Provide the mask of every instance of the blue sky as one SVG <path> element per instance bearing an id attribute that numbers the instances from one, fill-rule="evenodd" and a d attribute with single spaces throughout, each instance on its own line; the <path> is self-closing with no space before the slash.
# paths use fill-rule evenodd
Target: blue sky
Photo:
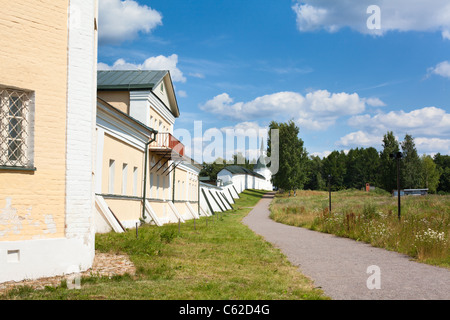
<path id="1" fill-rule="evenodd" d="M 300 128 L 300 134 L 308 153 L 326 156 L 330 151 L 372 146 L 380 150 L 383 136 L 389 129 L 401 142 L 406 133 L 413 135 L 419 154 L 450 154 L 450 3 L 446 0 L 418 1 L 394 0 L 307 0 L 303 1 L 289 0 L 256 1 L 252 0 L 170 0 L 138 1 L 99 0 L 99 69 L 170 69 L 175 86 L 181 114 L 174 128 L 193 131 L 195 121 L 202 121 L 202 130 L 232 128 L 266 128 L 270 120 L 281 121 L 294 120 Z M 369 5 L 376 5 L 379 11 L 368 11 Z"/>

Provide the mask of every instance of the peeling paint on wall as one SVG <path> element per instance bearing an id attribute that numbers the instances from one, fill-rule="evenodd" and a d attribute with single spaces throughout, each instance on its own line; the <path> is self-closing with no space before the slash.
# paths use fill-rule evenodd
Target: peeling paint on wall
<path id="1" fill-rule="evenodd" d="M 33 217 L 33 209 L 31 206 L 24 210 L 24 214 L 21 214 L 19 209 L 13 207 L 13 202 L 11 196 L 6 199 L 6 206 L 0 209 L 0 240 L 5 241 L 21 240 L 27 238 L 32 234 L 32 239 L 43 239 L 53 234 L 57 234 L 57 226 L 54 220 L 53 215 L 49 214 L 43 216 Z"/>
<path id="2" fill-rule="evenodd" d="M 46 215 L 45 218 L 45 222 L 47 226 L 47 229 L 43 232 L 47 234 L 48 233 L 52 234 L 56 233 L 56 225 L 53 219 L 53 216 L 51 215 Z"/>
<path id="3" fill-rule="evenodd" d="M 17 234 L 19 234 L 22 227 L 22 219 L 17 214 L 17 210 L 12 207 L 12 198 L 6 198 L 6 207 L 0 210 L 0 238 L 5 236 L 6 234 L 11 232 Z"/>

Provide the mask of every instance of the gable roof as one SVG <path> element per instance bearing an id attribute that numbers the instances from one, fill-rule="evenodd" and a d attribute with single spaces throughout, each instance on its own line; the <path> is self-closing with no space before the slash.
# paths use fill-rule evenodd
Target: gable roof
<path id="1" fill-rule="evenodd" d="M 143 91 L 147 90 L 151 92 L 153 96 L 157 99 L 177 118 L 180 116 L 180 112 L 169 70 L 101 70 L 97 72 L 97 91 L 137 91 L 141 90 Z M 167 106 L 153 91 L 164 81 L 166 82 L 167 93 L 170 105 Z"/>
<path id="2" fill-rule="evenodd" d="M 110 70 L 106 71 L 98 71 L 97 76 L 97 90 L 153 90 L 163 79 L 169 72 L 167 71 L 138 70 L 137 70 Z"/>

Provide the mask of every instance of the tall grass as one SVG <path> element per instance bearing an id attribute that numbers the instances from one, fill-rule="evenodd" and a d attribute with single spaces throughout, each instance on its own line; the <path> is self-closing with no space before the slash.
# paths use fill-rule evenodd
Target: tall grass
<path id="1" fill-rule="evenodd" d="M 322 192 L 301 191 L 297 193 L 297 197 L 288 197 L 285 193 L 277 196 L 271 207 L 271 217 L 276 221 L 287 224 L 309 228 L 315 230 L 370 243 L 374 246 L 380 247 L 406 254 L 422 262 L 450 267 L 450 196 L 431 195 L 419 197 L 402 197 L 401 214 L 400 222 L 397 213 L 397 199 L 385 193 L 368 193 L 354 189 L 332 193 L 332 212 L 328 211 L 328 193 Z"/>

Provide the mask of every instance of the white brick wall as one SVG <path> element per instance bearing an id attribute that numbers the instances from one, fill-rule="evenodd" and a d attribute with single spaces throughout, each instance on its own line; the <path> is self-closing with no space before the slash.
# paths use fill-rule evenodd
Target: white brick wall
<path id="1" fill-rule="evenodd" d="M 69 52 L 67 121 L 66 186 L 66 238 L 84 238 L 93 243 L 94 239 L 93 220 L 94 197 L 93 180 L 93 168 L 95 136 L 96 84 L 96 43 L 94 25 L 96 10 L 96 1 L 88 0 L 70 0 L 69 37 Z"/>

